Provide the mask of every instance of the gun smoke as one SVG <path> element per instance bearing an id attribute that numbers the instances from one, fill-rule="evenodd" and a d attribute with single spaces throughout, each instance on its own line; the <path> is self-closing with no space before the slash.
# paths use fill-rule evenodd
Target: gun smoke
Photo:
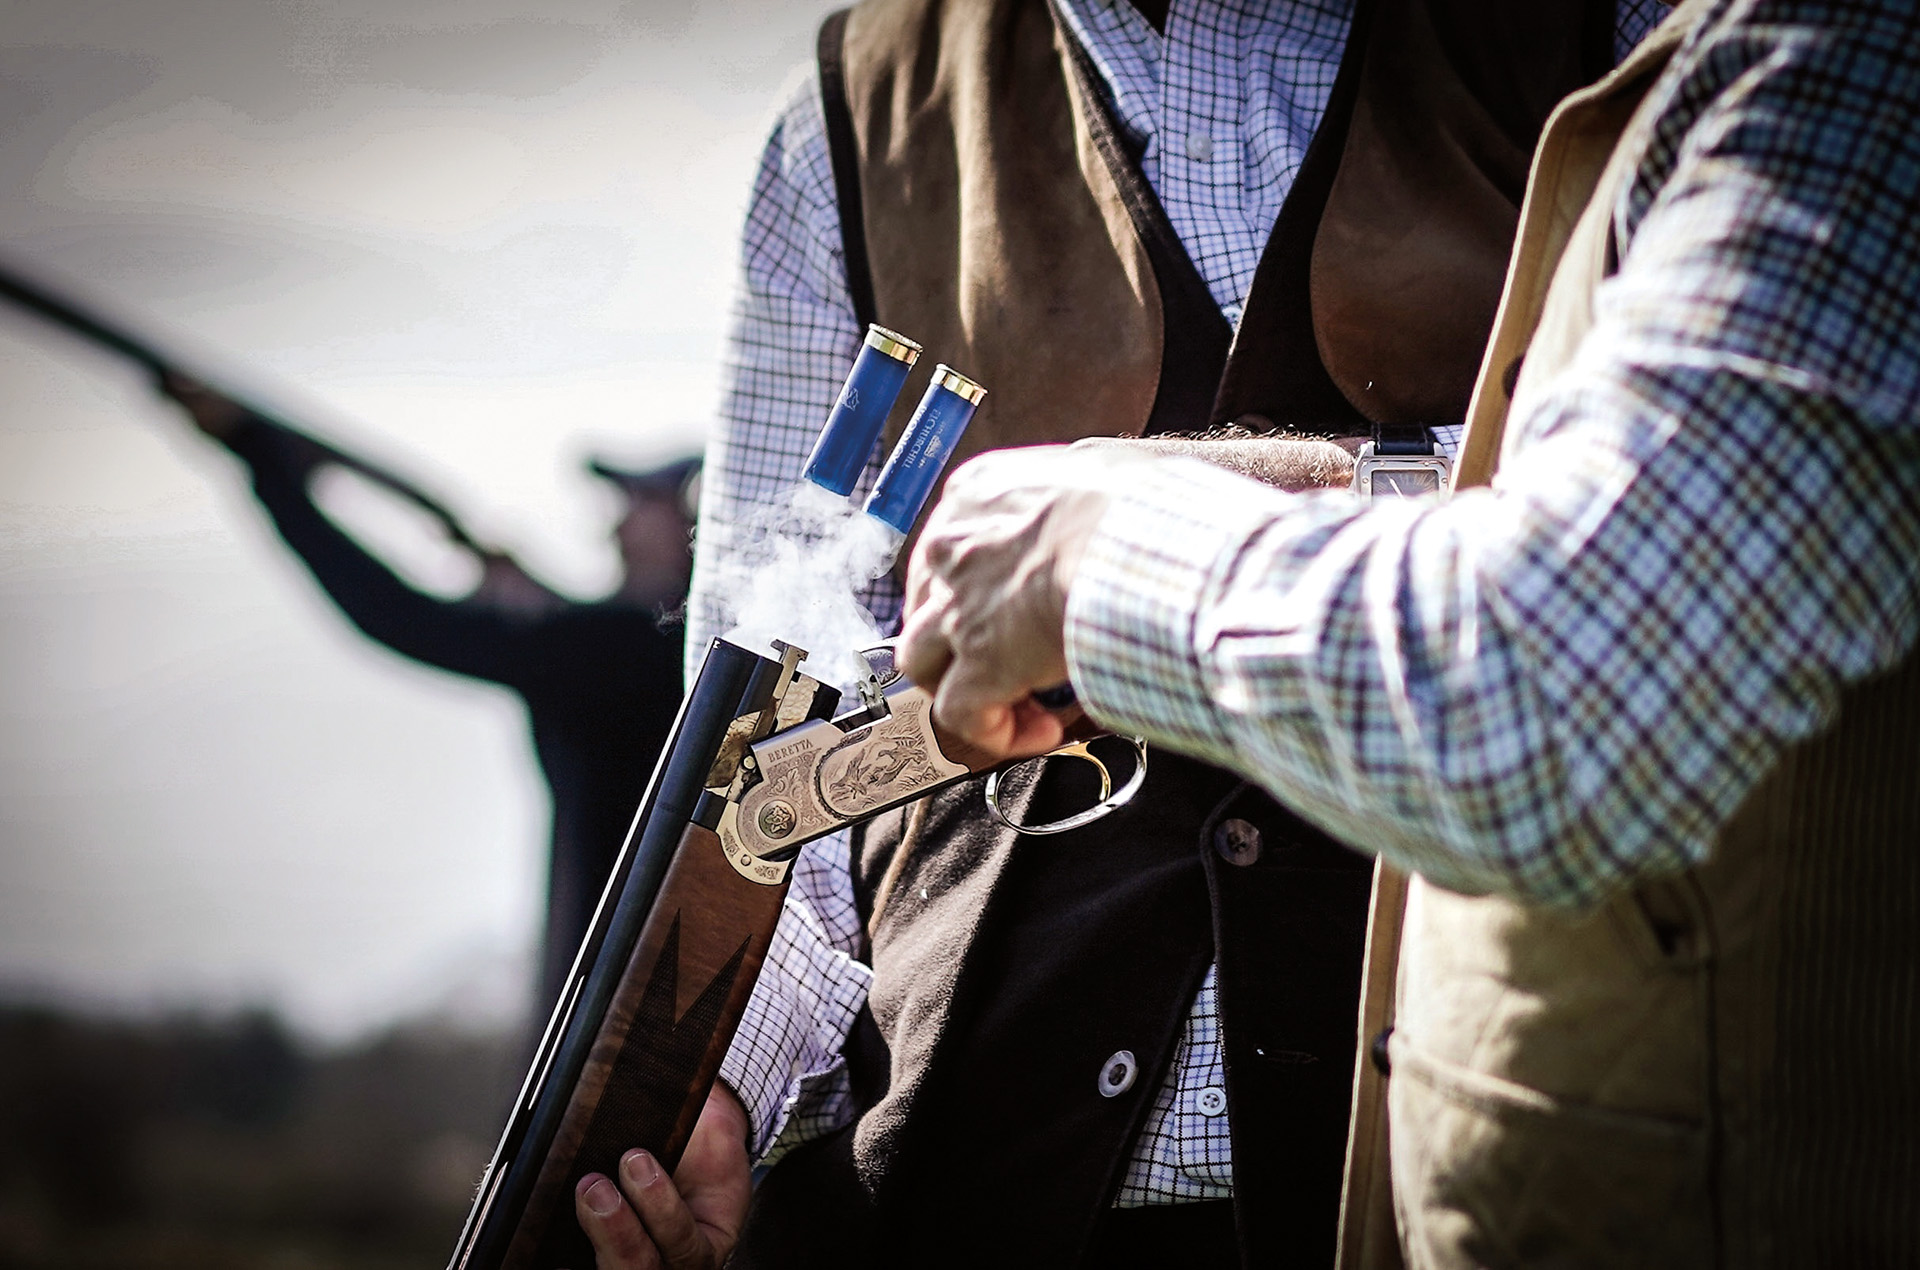
<path id="1" fill-rule="evenodd" d="M 891 527 L 852 506 L 848 500 L 808 481 L 799 482 L 783 499 L 762 509 L 735 532 L 742 536 L 727 575 L 714 590 L 735 608 L 726 617 L 732 624 L 724 639 L 768 654 L 775 639 L 808 650 L 807 673 L 848 693 L 867 670 L 858 652 L 883 638 L 874 618 L 856 597 L 892 564 L 902 539 Z"/>
<path id="2" fill-rule="evenodd" d="M 944 364 L 937 366 L 923 396 L 877 478 L 863 510 L 856 512 L 850 497 L 921 347 L 875 324 L 868 335 L 809 458 L 802 480 L 785 498 L 747 520 L 716 591 L 737 606 L 726 640 L 768 654 L 775 639 L 807 650 L 811 675 L 846 692 L 868 673 L 859 651 L 880 639 L 876 623 L 856 597 L 893 563 L 987 390 Z"/>

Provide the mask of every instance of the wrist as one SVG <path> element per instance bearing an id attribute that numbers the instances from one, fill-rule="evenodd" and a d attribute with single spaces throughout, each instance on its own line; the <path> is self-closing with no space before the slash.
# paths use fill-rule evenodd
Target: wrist
<path id="1" fill-rule="evenodd" d="M 1353 477 L 1355 454 L 1369 438 L 1362 436 L 1245 435 L 1237 431 L 1219 435 L 1136 438 L 1094 438 L 1074 443 L 1074 448 L 1137 457 L 1162 458 L 1192 458 L 1276 488 L 1295 492 L 1313 489 L 1350 487 Z"/>
<path id="2" fill-rule="evenodd" d="M 705 1114 L 715 1118 L 715 1127 L 737 1138 L 742 1142 L 751 1157 L 754 1145 L 754 1132 L 751 1118 L 741 1097 L 724 1079 L 716 1078 L 708 1097 Z"/>
<path id="3" fill-rule="evenodd" d="M 1046 536 L 1051 562 L 1052 599 L 1064 632 L 1067 598 L 1086 552 L 1087 545 L 1098 529 L 1111 500 L 1104 494 L 1091 491 L 1073 491 L 1063 495 L 1049 517 Z"/>

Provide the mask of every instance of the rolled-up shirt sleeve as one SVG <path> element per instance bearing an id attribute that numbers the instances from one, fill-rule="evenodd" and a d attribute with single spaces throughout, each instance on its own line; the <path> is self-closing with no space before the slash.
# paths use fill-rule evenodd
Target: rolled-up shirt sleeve
<path id="1" fill-rule="evenodd" d="M 1737 5 L 1743 14 L 1707 30 L 1663 81 L 1649 156 L 1615 213 L 1621 265 L 1597 292 L 1594 325 L 1570 365 L 1514 402 L 1501 473 L 1489 490 L 1367 507 L 1346 492 L 1290 496 L 1194 463 L 1165 463 L 1130 474 L 1089 545 L 1069 597 L 1067 642 L 1074 683 L 1095 717 L 1241 771 L 1337 835 L 1455 889 L 1582 905 L 1639 876 L 1701 861 L 1719 828 L 1785 749 L 1831 723 L 1841 690 L 1907 657 L 1920 629 L 1920 100 L 1920 23 L 1910 6 Z"/>

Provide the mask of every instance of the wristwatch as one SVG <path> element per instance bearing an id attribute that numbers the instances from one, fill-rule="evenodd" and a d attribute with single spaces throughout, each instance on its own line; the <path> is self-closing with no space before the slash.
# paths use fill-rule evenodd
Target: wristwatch
<path id="1" fill-rule="evenodd" d="M 1442 493 L 1447 490 L 1451 468 L 1449 460 L 1441 454 L 1430 430 L 1422 425 L 1375 425 L 1374 439 L 1364 444 L 1356 455 L 1352 489 L 1363 499 L 1390 497 L 1412 497 Z"/>

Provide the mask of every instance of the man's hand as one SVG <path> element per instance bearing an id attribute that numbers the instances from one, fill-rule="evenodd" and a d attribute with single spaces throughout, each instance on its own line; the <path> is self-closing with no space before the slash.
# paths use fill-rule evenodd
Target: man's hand
<path id="1" fill-rule="evenodd" d="M 1108 504 L 1108 492 L 1122 487 L 1135 464 L 1178 457 L 1199 459 L 1285 490 L 1343 487 L 1352 481 L 1352 455 L 1361 439 L 1233 435 L 1220 438 L 1089 439 L 1072 445 L 1005 450 L 982 455 L 955 471 L 917 543 L 907 578 L 907 615 L 900 645 L 903 669 L 911 679 L 935 692 L 935 717 L 945 728 L 1000 759 L 1046 753 L 1063 743 L 1063 719 L 1034 702 L 1031 693 L 1067 680 L 1064 633 L 1067 594 L 1084 549 Z"/>
<path id="2" fill-rule="evenodd" d="M 670 1180 L 649 1154 L 635 1149 L 621 1159 L 618 1184 L 601 1174 L 589 1174 L 576 1186 L 576 1215 L 595 1250 L 597 1270 L 718 1270 L 736 1244 L 746 1215 L 751 1187 L 746 1142 L 748 1117 L 736 1095 L 717 1083 L 710 1094 L 677 1171 Z"/>
<path id="3" fill-rule="evenodd" d="M 908 573 L 907 615 L 900 648 L 906 675 L 935 692 L 935 717 L 959 737 L 999 757 L 1044 753 L 1062 744 L 1062 721 L 1030 698 L 1032 692 L 1067 680 L 1064 631 L 1067 592 L 1082 554 L 1108 503 L 1107 492 L 1139 458 L 1129 451 L 1036 447 L 994 452 L 975 459 L 955 471 L 916 545 Z"/>
<path id="4" fill-rule="evenodd" d="M 247 409 L 195 379 L 175 372 L 166 372 L 158 383 L 159 390 L 183 407 L 198 428 L 212 438 L 223 441 L 230 437 L 248 416 Z"/>

